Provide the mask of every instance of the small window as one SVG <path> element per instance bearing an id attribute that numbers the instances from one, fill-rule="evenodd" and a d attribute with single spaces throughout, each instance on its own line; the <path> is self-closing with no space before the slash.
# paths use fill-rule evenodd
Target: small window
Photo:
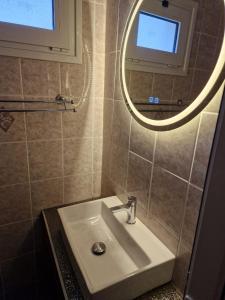
<path id="1" fill-rule="evenodd" d="M 14 24 L 27 26 L 45 29 L 52 30 L 54 29 L 54 8 L 52 0 L 41 0 L 37 1 L 29 0 L 20 1 L 6 0 L 1 0 L 0 5 L 0 21 L 3 22 Z"/>
<path id="2" fill-rule="evenodd" d="M 194 1 L 178 0 L 169 0 L 169 7 L 164 7 L 161 1 L 157 0 L 152 0 L 150 1 L 144 0 L 135 19 L 130 33 L 127 46 L 126 63 L 126 68 L 133 70 L 158 73 L 162 73 L 174 75 L 186 75 L 188 68 L 190 54 L 198 4 Z"/>
<path id="3" fill-rule="evenodd" d="M 82 0 L 40 0 L 36 1 L 30 0 L 0 0 L 0 54 L 38 59 L 72 62 L 81 63 L 82 52 L 81 35 Z"/>
<path id="4" fill-rule="evenodd" d="M 180 22 L 159 16 L 143 12 L 140 12 L 139 15 L 138 27 L 137 40 L 137 46 L 140 47 L 168 52 L 171 53 L 176 53 L 177 51 L 178 40 L 179 34 Z"/>

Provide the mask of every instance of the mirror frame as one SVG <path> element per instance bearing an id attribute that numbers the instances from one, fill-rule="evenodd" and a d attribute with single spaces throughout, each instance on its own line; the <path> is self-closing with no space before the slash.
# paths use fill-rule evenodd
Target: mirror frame
<path id="1" fill-rule="evenodd" d="M 125 63 L 126 51 L 129 35 L 136 15 L 138 11 L 144 0 L 136 0 L 133 5 L 129 16 L 124 29 L 121 47 L 120 60 L 120 81 L 122 93 L 129 111 L 136 120 L 143 126 L 153 130 L 162 131 L 171 130 L 183 125 L 188 122 L 192 119 L 203 110 L 212 99 L 220 87 L 223 83 L 225 79 L 225 25 L 224 30 L 223 40 L 219 56 L 217 62 L 211 75 L 204 88 L 193 102 L 185 109 L 179 113 L 175 116 L 167 119 L 161 120 L 156 120 L 150 119 L 141 114 L 135 107 L 129 95 L 126 84 L 125 67 Z M 222 0 L 224 4 L 225 9 L 225 0 Z M 224 17 L 225 20 L 225 14 Z"/>

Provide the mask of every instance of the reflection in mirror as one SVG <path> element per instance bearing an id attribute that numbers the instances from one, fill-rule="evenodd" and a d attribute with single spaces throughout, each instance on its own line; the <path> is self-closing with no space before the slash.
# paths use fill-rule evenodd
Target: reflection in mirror
<path id="1" fill-rule="evenodd" d="M 193 102 L 203 89 L 209 79 L 216 64 L 222 45 L 224 30 L 224 0 L 188 0 L 190 1 L 182 0 L 143 0 L 138 12 L 135 17 L 128 39 L 125 64 L 126 74 L 126 83 L 130 98 L 138 111 L 146 117 L 156 120 L 160 120 L 167 119 L 176 115 L 186 108 Z"/>

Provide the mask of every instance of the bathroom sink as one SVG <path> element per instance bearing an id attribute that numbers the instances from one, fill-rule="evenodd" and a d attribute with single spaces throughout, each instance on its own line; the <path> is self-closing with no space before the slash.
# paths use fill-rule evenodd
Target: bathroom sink
<path id="1" fill-rule="evenodd" d="M 109 208 L 121 204 L 120 200 L 115 196 L 73 205 L 57 209 L 62 223 L 63 234 L 66 247 L 79 282 L 86 299 L 101 300 L 130 300 L 154 288 L 170 281 L 172 276 L 175 258 L 173 254 L 153 234 L 138 218 L 133 225 L 126 223 L 127 215 L 123 211 L 113 214 Z M 94 243 L 101 242 L 104 247 L 99 249 L 99 244 Z"/>

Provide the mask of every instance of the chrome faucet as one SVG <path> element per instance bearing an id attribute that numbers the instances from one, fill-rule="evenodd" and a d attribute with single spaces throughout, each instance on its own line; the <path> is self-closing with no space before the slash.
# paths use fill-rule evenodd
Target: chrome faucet
<path id="1" fill-rule="evenodd" d="M 137 201 L 136 197 L 132 196 L 129 196 L 128 198 L 128 202 L 125 204 L 112 207 L 111 206 L 111 211 L 114 213 L 122 211 L 126 211 L 128 216 L 127 221 L 128 224 L 135 224 L 136 220 L 136 211 Z"/>

